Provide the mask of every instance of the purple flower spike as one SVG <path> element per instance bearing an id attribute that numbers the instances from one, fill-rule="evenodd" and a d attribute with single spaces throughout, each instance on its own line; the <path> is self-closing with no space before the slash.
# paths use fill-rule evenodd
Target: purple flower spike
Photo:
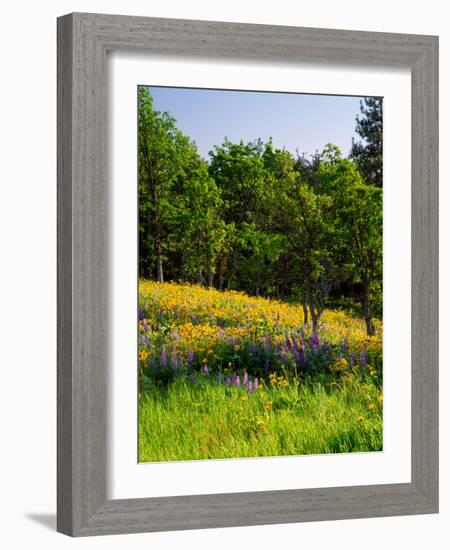
<path id="1" fill-rule="evenodd" d="M 316 333 L 314 333 L 310 336 L 309 341 L 309 345 L 310 349 L 315 350 L 319 347 L 320 340 L 318 334 Z"/>
<path id="2" fill-rule="evenodd" d="M 226 385 L 230 385 L 231 383 L 231 379 L 229 375 L 227 375 L 225 379 L 225 381 Z"/>
<path id="3" fill-rule="evenodd" d="M 253 383 L 254 390 L 257 390 L 258 386 L 258 380 L 257 376 L 254 380 L 254 385 Z"/>
<path id="4" fill-rule="evenodd" d="M 235 379 L 235 382 L 234 383 L 236 387 L 239 387 L 240 385 L 240 378 L 238 374 Z"/>
<path id="5" fill-rule="evenodd" d="M 361 366 L 366 366 L 367 364 L 367 353 L 365 351 L 361 351 L 360 354 L 360 360 Z"/>
<path id="6" fill-rule="evenodd" d="M 187 362 L 188 366 L 191 366 L 192 364 L 194 355 L 192 350 L 189 350 L 188 353 L 187 358 Z"/>
<path id="7" fill-rule="evenodd" d="M 220 384 L 221 380 L 221 374 L 222 373 L 218 372 L 216 374 L 216 382 Z"/>
<path id="8" fill-rule="evenodd" d="M 150 345 L 150 339 L 145 335 L 141 335 L 141 343 L 148 346 Z"/>
<path id="9" fill-rule="evenodd" d="M 203 370 L 205 376 L 209 378 L 210 376 L 209 369 L 207 364 L 205 364 Z"/>
<path id="10" fill-rule="evenodd" d="M 139 308 L 138 315 L 140 321 L 143 321 L 145 317 L 144 311 L 143 310 Z"/>
<path id="11" fill-rule="evenodd" d="M 233 385 L 236 385 L 237 375 L 237 373 L 235 372 L 233 372 L 232 381 Z"/>
<path id="12" fill-rule="evenodd" d="M 165 347 L 162 348 L 161 357 L 161 365 L 164 367 L 166 367 L 167 363 L 167 353 Z"/>
<path id="13" fill-rule="evenodd" d="M 252 381 L 249 381 L 248 384 L 248 393 L 251 393 L 253 390 L 253 386 Z"/>
<path id="14" fill-rule="evenodd" d="M 249 380 L 248 379 L 248 374 L 245 370 L 243 378 L 243 384 L 245 385 L 247 384 Z"/>

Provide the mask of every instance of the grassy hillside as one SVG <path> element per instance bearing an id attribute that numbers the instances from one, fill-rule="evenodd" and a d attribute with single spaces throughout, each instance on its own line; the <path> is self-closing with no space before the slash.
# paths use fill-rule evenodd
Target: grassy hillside
<path id="1" fill-rule="evenodd" d="M 380 450 L 382 446 L 382 329 L 378 322 L 375 336 L 368 337 L 364 330 L 364 322 L 339 311 L 325 311 L 317 334 L 313 334 L 309 326 L 305 326 L 302 307 L 262 298 L 251 297 L 239 292 L 222 292 L 198 286 L 139 281 L 139 362 L 140 384 L 139 421 L 139 461 L 149 461 L 264 456 Z"/>

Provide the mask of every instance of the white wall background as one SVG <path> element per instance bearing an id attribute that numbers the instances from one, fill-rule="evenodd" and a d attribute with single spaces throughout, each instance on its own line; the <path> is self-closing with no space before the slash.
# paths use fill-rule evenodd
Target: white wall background
<path id="1" fill-rule="evenodd" d="M 4 548 L 21 548 L 30 545 L 48 548 L 140 548 L 144 545 L 160 548 L 254 548 L 295 547 L 365 549 L 393 548 L 399 544 L 408 548 L 448 548 L 450 505 L 449 463 L 450 455 L 449 421 L 450 401 L 446 395 L 450 383 L 449 362 L 445 342 L 450 326 L 446 311 L 450 305 L 448 285 L 441 285 L 441 403 L 441 511 L 439 515 L 345 521 L 122 536 L 71 540 L 55 532 L 56 482 L 56 164 L 56 16 L 73 11 L 84 11 L 195 19 L 202 19 L 377 31 L 434 34 L 440 35 L 441 129 L 441 282 L 450 278 L 450 249 L 448 245 L 450 196 L 446 154 L 450 147 L 448 98 L 450 94 L 450 22 L 445 2 L 439 0 L 394 2 L 386 0 L 364 3 L 359 0 L 305 2 L 284 0 L 265 4 L 259 0 L 215 2 L 208 0 L 169 0 L 151 3 L 140 0 L 110 0 L 107 4 L 98 0 L 51 0 L 37 3 L 18 0 L 3 5 L 1 15 L 0 158 L 0 247 L 2 263 L 0 271 L 0 423 L 0 501 L 2 524 L 0 539 Z"/>

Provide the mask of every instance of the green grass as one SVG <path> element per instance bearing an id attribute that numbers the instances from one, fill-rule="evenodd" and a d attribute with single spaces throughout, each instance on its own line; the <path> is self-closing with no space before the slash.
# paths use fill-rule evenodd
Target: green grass
<path id="1" fill-rule="evenodd" d="M 350 380 L 331 383 L 328 378 L 321 381 L 296 383 L 292 379 L 287 387 L 273 387 L 268 384 L 250 395 L 243 389 L 207 381 L 192 384 L 188 379 L 182 378 L 164 388 L 153 386 L 141 392 L 139 403 L 139 461 L 143 462 L 272 456 L 300 455 L 351 452 L 378 451 L 382 449 L 382 404 L 378 401 L 379 391 L 369 378 L 354 377 Z"/>

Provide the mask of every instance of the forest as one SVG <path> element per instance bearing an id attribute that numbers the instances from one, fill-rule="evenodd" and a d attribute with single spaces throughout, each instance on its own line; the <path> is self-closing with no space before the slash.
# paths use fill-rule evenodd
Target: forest
<path id="1" fill-rule="evenodd" d="M 373 334 L 373 317 L 382 315 L 382 99 L 366 97 L 356 128 L 364 141 L 353 143 L 351 158 L 344 158 L 336 146 L 329 144 L 322 151 L 309 156 L 276 148 L 270 140 L 266 142 L 257 137 L 250 143 L 232 143 L 226 138 L 211 151 L 208 161 L 200 157 L 194 141 L 180 131 L 170 113 L 154 111 L 150 89 L 140 86 L 138 99 L 139 119 L 139 273 L 142 278 L 194 283 L 222 290 L 241 290 L 251 295 L 295 301 L 302 304 L 307 319 L 316 327 L 326 306 L 341 306 L 360 311 L 364 317 L 368 334 Z"/>
<path id="2" fill-rule="evenodd" d="M 382 98 L 363 97 L 355 123 L 356 135 L 348 158 L 332 143 L 311 155 L 287 150 L 257 136 L 251 141 L 223 139 L 203 158 L 195 141 L 181 131 L 173 115 L 155 109 L 150 88 L 138 88 L 139 301 L 138 305 L 139 431 L 139 462 L 378 451 L 383 449 L 382 264 L 382 134 Z"/>

